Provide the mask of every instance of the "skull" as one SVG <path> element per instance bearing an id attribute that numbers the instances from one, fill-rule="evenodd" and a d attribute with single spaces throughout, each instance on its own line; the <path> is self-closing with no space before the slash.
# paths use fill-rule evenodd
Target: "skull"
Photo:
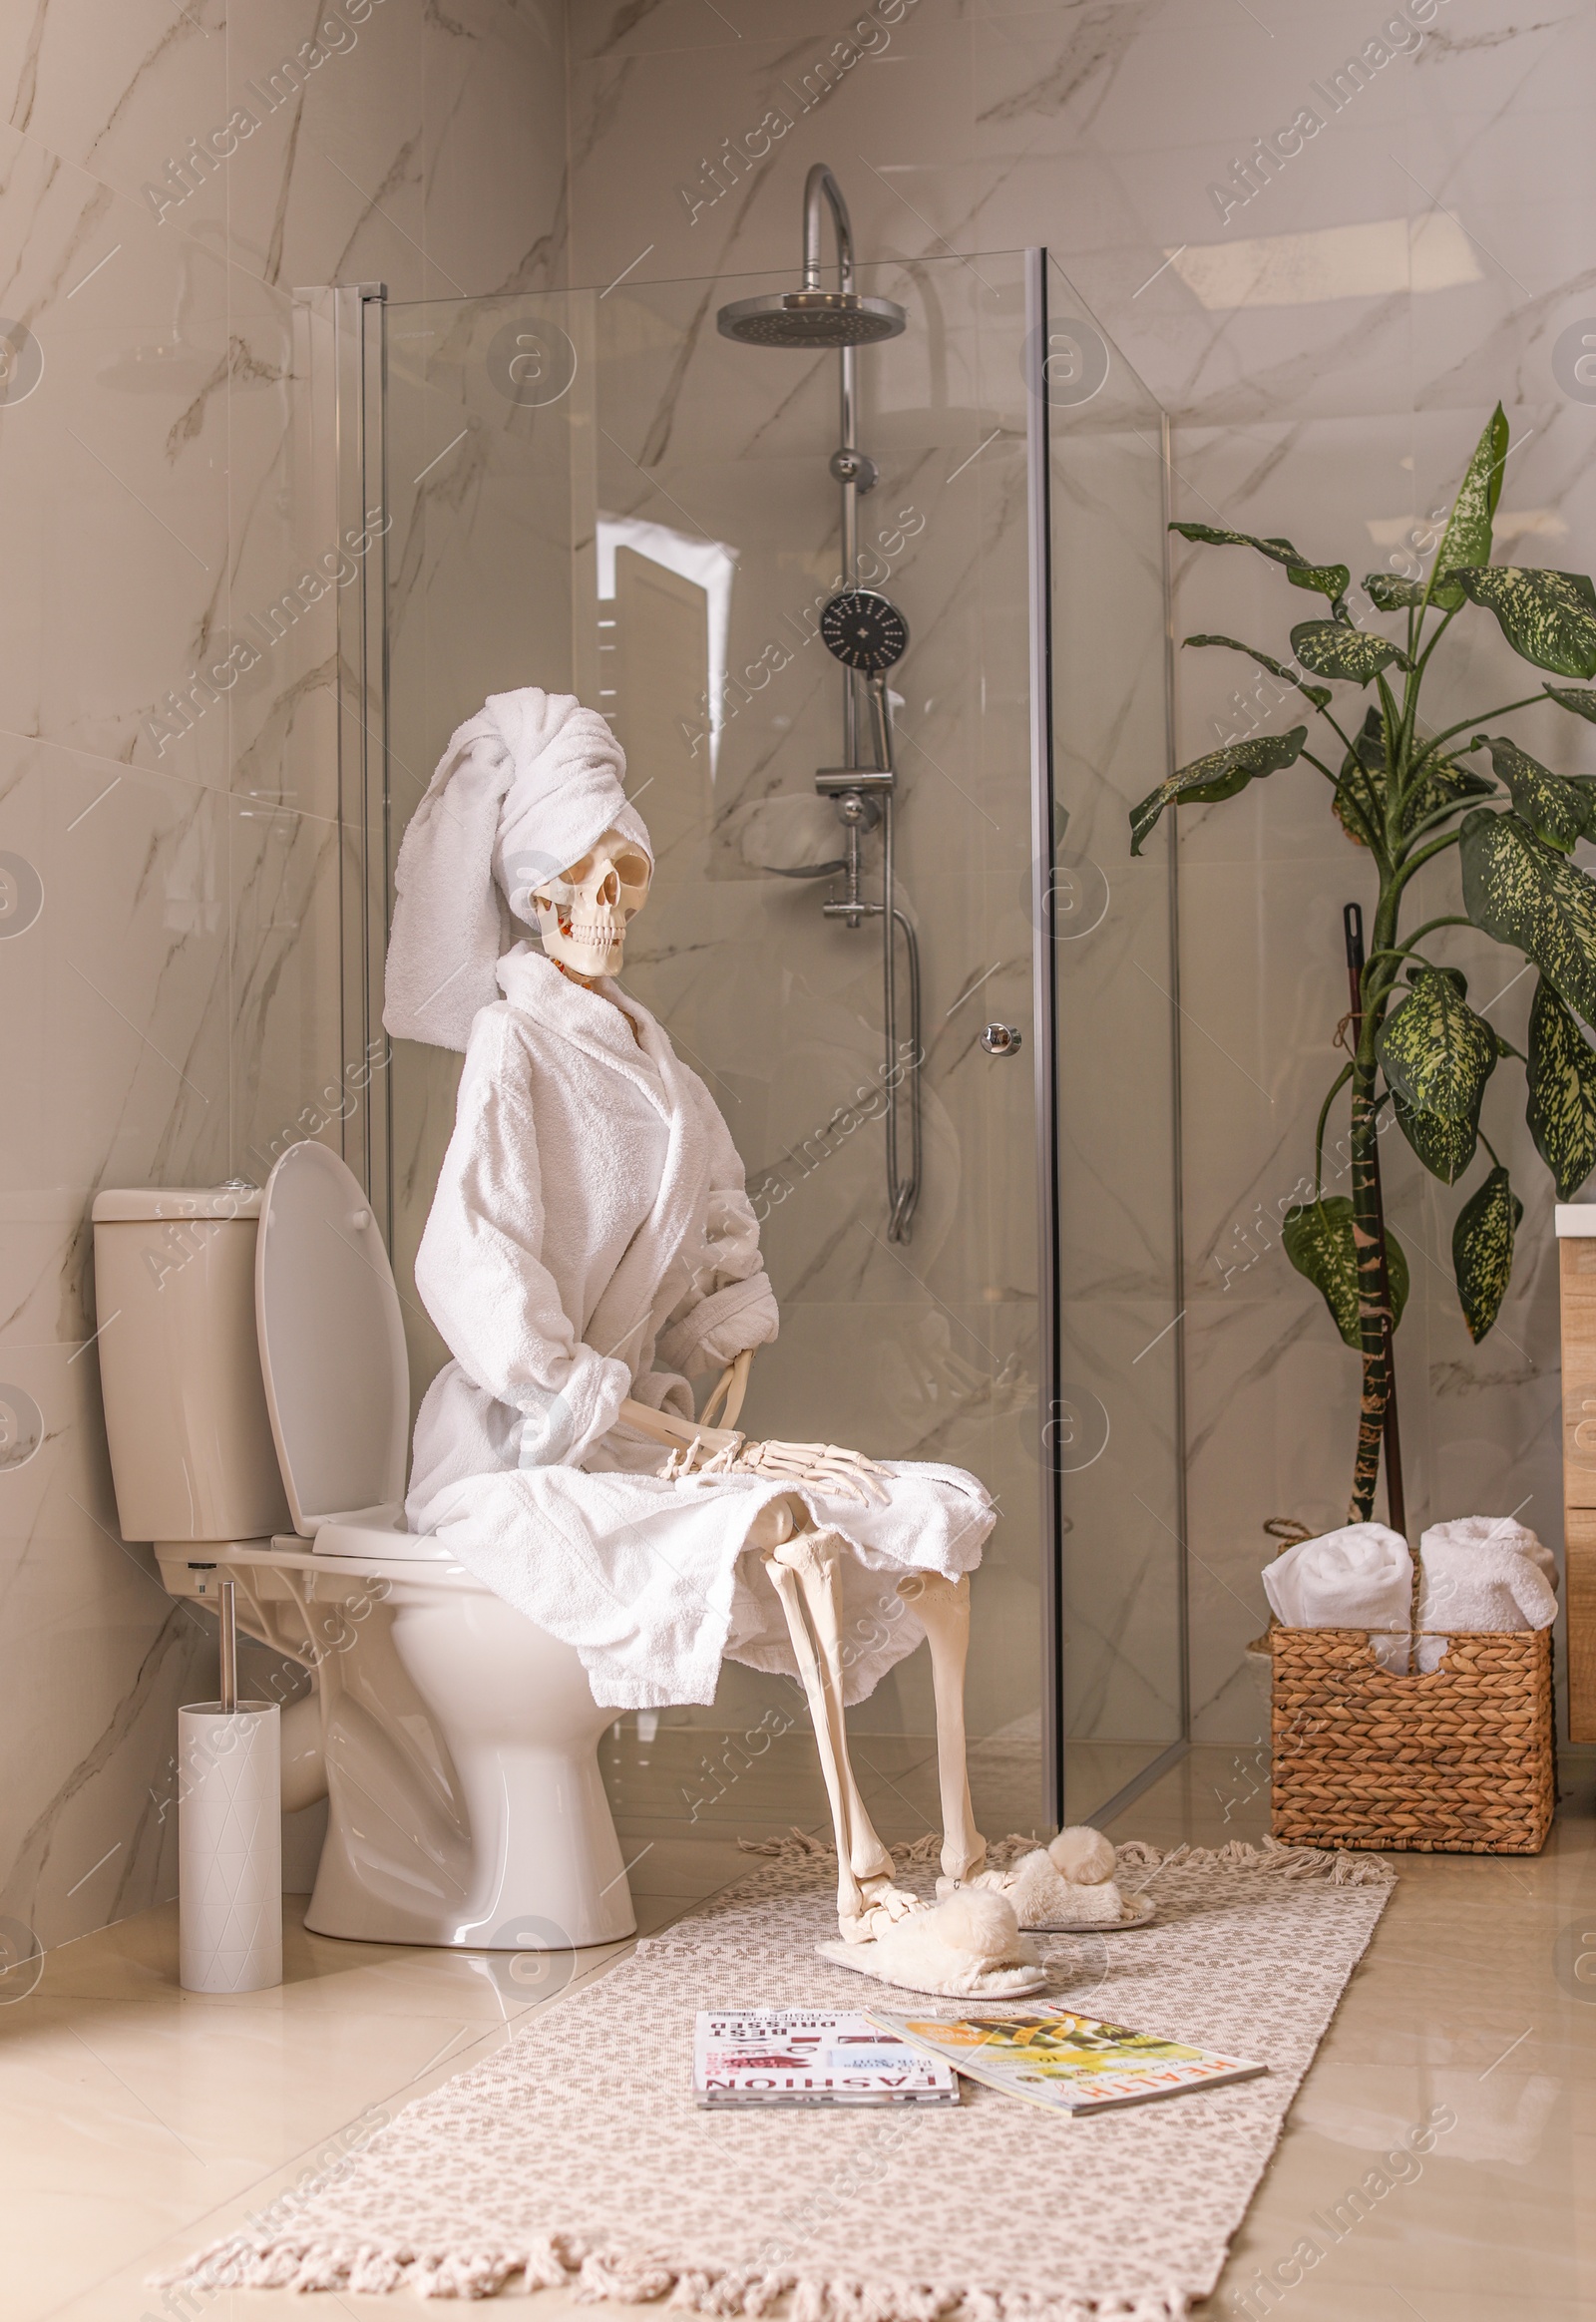
<path id="1" fill-rule="evenodd" d="M 531 900 L 538 917 L 545 953 L 575 973 L 587 977 L 612 973 L 620 967 L 627 923 L 645 903 L 651 878 L 650 862 L 636 843 L 612 829 L 605 832 L 581 861 L 532 890 Z"/>

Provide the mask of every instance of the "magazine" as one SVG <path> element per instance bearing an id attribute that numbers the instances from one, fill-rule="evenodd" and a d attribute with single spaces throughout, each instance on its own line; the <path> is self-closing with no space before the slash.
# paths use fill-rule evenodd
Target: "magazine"
<path id="1" fill-rule="evenodd" d="M 698 2012 L 694 2048 L 694 2094 L 700 2106 L 958 2104 L 959 2083 L 949 2064 L 926 2056 L 896 2033 L 882 2030 L 866 2015 L 798 2009 Z"/>
<path id="2" fill-rule="evenodd" d="M 1058 2009 L 1041 2009 L 1017 2017 L 971 2017 L 955 2021 L 872 2013 L 872 2020 L 883 2033 L 895 2034 L 982 2084 L 1052 2111 L 1088 2114 L 1238 2081 L 1268 2072 L 1268 2067 Z"/>

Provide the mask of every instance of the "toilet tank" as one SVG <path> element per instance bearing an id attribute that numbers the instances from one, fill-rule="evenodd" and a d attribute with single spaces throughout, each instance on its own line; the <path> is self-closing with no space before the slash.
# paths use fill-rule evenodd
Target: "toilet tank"
<path id="1" fill-rule="evenodd" d="M 221 1187 L 102 1190 L 93 1206 L 98 1354 L 120 1528 L 128 1541 L 220 1541 L 258 1538 L 292 1529 L 268 1417 L 256 1336 L 254 1281 L 259 1189 Z"/>

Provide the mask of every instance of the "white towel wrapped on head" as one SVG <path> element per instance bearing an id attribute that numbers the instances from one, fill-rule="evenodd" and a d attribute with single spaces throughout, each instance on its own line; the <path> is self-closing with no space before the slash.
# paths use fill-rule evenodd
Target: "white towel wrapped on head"
<path id="1" fill-rule="evenodd" d="M 475 1014 L 498 1000 L 497 965 L 525 927 L 536 925 L 531 889 L 577 863 L 611 826 L 653 857 L 645 826 L 623 792 L 624 756 L 604 718 L 574 697 L 528 687 L 490 696 L 485 707 L 457 729 L 406 829 L 395 873 L 395 907 L 386 967 L 384 1024 L 390 1035 L 466 1051 Z"/>
<path id="2" fill-rule="evenodd" d="M 1354 1628 L 1368 1630 L 1405 1630 L 1410 1622 L 1412 1562 L 1404 1539 L 1389 1527 L 1373 1522 L 1349 1525 L 1295 1545 L 1263 1569 L 1263 1582 L 1272 1609 L 1283 1625 L 1296 1628 Z"/>

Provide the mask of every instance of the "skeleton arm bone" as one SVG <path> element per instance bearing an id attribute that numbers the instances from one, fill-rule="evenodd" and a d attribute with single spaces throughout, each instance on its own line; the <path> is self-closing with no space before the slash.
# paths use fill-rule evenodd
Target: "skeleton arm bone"
<path id="1" fill-rule="evenodd" d="M 751 1348 L 743 1351 L 724 1368 L 704 1407 L 703 1419 L 707 1423 L 717 1419 L 726 1429 L 734 1429 L 742 1406 L 755 1350 Z"/>
<path id="2" fill-rule="evenodd" d="M 641 1433 L 672 1448 L 688 1448 L 697 1440 L 712 1452 L 735 1448 L 744 1440 L 737 1432 L 735 1423 L 740 1411 L 755 1350 L 749 1348 L 727 1364 L 706 1402 L 702 1421 L 690 1420 L 646 1406 L 629 1397 L 623 1402 L 620 1415 Z M 725 1405 L 719 1414 L 722 1425 L 710 1424 L 723 1400 Z"/>
<path id="3" fill-rule="evenodd" d="M 708 1452 L 732 1451 L 745 1440 L 733 1427 L 706 1427 L 697 1420 L 680 1417 L 673 1413 L 656 1410 L 629 1397 L 621 1403 L 619 1417 L 636 1431 L 674 1450 L 686 1450 L 699 1443 Z"/>

